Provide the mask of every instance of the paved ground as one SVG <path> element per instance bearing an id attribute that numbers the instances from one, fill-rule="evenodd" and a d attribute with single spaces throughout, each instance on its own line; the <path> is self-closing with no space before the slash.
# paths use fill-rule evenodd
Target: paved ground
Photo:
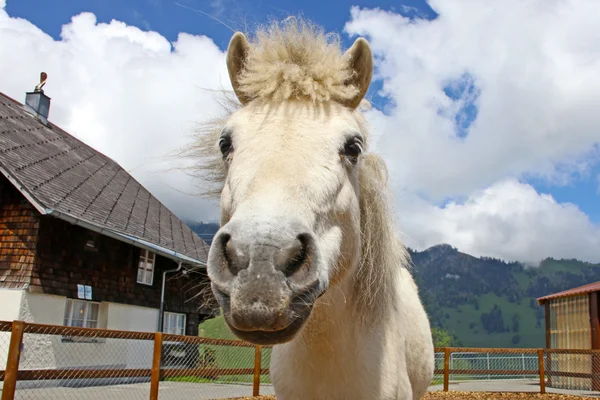
<path id="1" fill-rule="evenodd" d="M 55 399 L 66 400 L 135 400 L 139 399 L 148 400 L 150 383 L 129 384 L 75 388 L 65 387 L 48 387 L 17 389 L 15 399 L 20 400 L 39 400 L 43 399 L 51 400 Z M 252 395 L 252 386 L 243 384 L 224 384 L 176 382 L 161 382 L 159 388 L 159 400 L 207 400 L 249 396 Z M 275 394 L 271 385 L 261 385 L 261 394 L 268 395 Z"/>
<path id="2" fill-rule="evenodd" d="M 19 400 L 23 399 L 39 400 L 43 399 L 86 400 L 102 400 L 117 399 L 122 400 L 147 399 L 149 395 L 149 383 L 141 383 L 77 388 L 57 387 L 18 389 L 15 398 Z M 159 400 L 203 400 L 222 399 L 248 396 L 252 395 L 252 386 L 245 384 L 225 384 L 174 382 L 160 382 Z M 539 392 L 538 381 L 516 380 L 499 381 L 475 381 L 451 383 L 450 390 L 465 392 L 471 391 L 480 392 Z M 592 397 L 600 397 L 600 393 L 592 393 L 584 391 L 563 390 L 548 388 L 546 392 Z M 262 384 L 260 393 L 264 395 L 274 394 L 272 386 Z M 442 385 L 435 385 L 429 389 L 433 392 L 443 390 Z"/>

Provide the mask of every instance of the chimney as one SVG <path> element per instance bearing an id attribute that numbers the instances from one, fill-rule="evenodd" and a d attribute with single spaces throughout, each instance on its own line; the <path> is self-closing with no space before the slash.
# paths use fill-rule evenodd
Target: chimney
<path id="1" fill-rule="evenodd" d="M 40 82 L 35 88 L 33 92 L 26 92 L 25 105 L 25 109 L 40 119 L 43 124 L 48 125 L 48 119 L 50 103 L 50 98 L 44 94 L 42 89 L 46 82 L 47 78 L 47 74 L 43 71 L 40 75 Z"/>

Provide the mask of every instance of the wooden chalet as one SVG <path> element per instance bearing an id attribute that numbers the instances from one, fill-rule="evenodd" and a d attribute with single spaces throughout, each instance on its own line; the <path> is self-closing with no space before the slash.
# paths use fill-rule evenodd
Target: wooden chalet
<path id="1" fill-rule="evenodd" d="M 213 315 L 213 309 L 204 306 L 206 298 L 195 295 L 208 288 L 209 282 L 205 272 L 208 245 L 116 162 L 48 121 L 50 98 L 37 86 L 35 91 L 26 94 L 26 103 L 22 104 L 0 92 L 0 320 L 24 320 L 30 322 L 122 330 L 151 331 L 162 330 L 167 333 L 197 335 L 199 322 Z"/>

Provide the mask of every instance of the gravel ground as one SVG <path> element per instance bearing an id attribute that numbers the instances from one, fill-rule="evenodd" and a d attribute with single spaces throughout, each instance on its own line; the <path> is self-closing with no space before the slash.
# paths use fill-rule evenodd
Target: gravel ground
<path id="1" fill-rule="evenodd" d="M 459 392 L 452 391 L 448 392 L 443 392 L 429 393 L 423 398 L 427 400 L 444 399 L 465 399 L 469 400 L 471 399 L 476 400 L 483 399 L 487 400 L 506 399 L 533 399 L 556 400 L 567 400 L 590 399 L 585 397 L 560 394 L 550 394 L 528 393 L 492 393 L 486 392 Z"/>
<path id="2" fill-rule="evenodd" d="M 423 400 L 451 399 L 472 400 L 520 399 L 532 399 L 555 400 L 585 400 L 590 398 L 560 394 L 547 394 L 517 393 L 491 393 L 481 392 L 477 393 L 471 392 L 463 392 L 452 391 L 448 392 L 444 392 L 428 393 Z M 249 397 L 230 399 L 231 400 L 275 400 L 275 397 L 269 396 L 260 396 L 258 397 Z"/>

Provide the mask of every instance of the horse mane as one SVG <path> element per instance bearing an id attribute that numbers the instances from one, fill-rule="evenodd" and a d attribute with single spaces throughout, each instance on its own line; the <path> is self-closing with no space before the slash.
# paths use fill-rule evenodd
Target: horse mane
<path id="1" fill-rule="evenodd" d="M 339 35 L 333 33 L 325 34 L 321 28 L 300 18 L 290 17 L 280 23 L 276 21 L 267 26 L 258 27 L 255 37 L 249 36 L 250 45 L 245 63 L 238 79 L 238 90 L 250 99 L 260 98 L 270 101 L 282 101 L 290 99 L 309 99 L 314 102 L 338 101 L 342 102 L 352 99 L 360 91 L 356 86 L 347 84 L 355 73 L 341 51 Z"/>
<path id="2" fill-rule="evenodd" d="M 410 260 L 408 252 L 397 234 L 392 198 L 388 183 L 388 171 L 385 163 L 381 157 L 374 153 L 366 152 L 359 167 L 360 208 L 361 216 L 361 253 L 358 268 L 353 278 L 353 294 L 356 299 L 357 312 L 363 323 L 371 323 L 376 320 L 384 318 L 390 309 L 387 303 L 393 300 L 397 286 L 398 278 L 402 268 L 409 269 L 410 265 Z M 366 131 L 366 127 L 361 115 L 355 112 L 362 130 Z"/>
<path id="3" fill-rule="evenodd" d="M 352 75 L 342 55 L 337 34 L 324 35 L 321 30 L 302 20 L 288 18 L 283 27 L 276 23 L 258 31 L 256 41 L 252 43 L 245 68 L 248 72 L 243 73 L 239 81 L 241 89 L 246 96 L 277 102 L 289 99 L 300 99 L 313 102 L 338 101 L 353 97 L 358 89 L 343 84 Z M 361 253 L 358 268 L 354 275 L 352 285 L 357 315 L 365 324 L 385 316 L 388 302 L 393 298 L 400 269 L 409 267 L 407 250 L 397 236 L 394 220 L 386 165 L 380 157 L 367 151 L 359 166 L 360 206 L 361 218 Z M 226 175 L 225 165 L 222 161 L 217 142 L 228 116 L 241 106 L 233 97 L 228 97 L 223 104 L 225 115 L 201 124 L 193 144 L 183 152 L 194 159 L 195 163 L 191 168 L 205 185 L 201 194 L 215 199 L 219 198 Z M 369 133 L 359 107 L 353 114 L 364 133 Z"/>

